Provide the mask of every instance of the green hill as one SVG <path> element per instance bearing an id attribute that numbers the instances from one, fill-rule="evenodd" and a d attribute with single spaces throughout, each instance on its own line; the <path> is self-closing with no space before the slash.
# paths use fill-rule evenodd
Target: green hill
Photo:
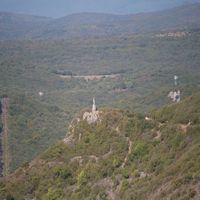
<path id="1" fill-rule="evenodd" d="M 79 199 L 154 199 L 197 199 L 200 193 L 199 188 L 200 180 L 199 158 L 200 150 L 200 137 L 199 133 L 200 129 L 200 92 L 177 104 L 170 105 L 158 110 L 153 111 L 146 116 L 139 114 L 117 110 L 104 109 L 100 109 L 100 115 L 98 121 L 94 124 L 88 124 L 82 117 L 84 111 L 77 115 L 70 125 L 65 143 L 61 142 L 48 150 L 32 162 L 26 164 L 0 183 L 0 196 L 9 199 L 33 199 L 54 200 L 68 199 L 72 200 Z"/>

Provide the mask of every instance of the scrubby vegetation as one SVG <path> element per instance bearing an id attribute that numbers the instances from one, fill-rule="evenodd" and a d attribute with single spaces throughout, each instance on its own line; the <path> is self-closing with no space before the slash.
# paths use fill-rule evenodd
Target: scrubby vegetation
<path id="1" fill-rule="evenodd" d="M 80 120 L 82 114 L 78 115 L 71 124 L 67 137 L 72 136 L 74 137 L 68 145 L 61 142 L 48 150 L 39 157 L 30 163 L 28 163 L 19 169 L 5 181 L 0 181 L 0 196 L 9 198 L 13 197 L 16 200 L 25 198 L 30 199 L 42 199 L 53 200 L 68 199 L 72 200 L 79 199 L 179 199 L 190 199 L 197 198 L 200 192 L 199 187 L 200 169 L 199 171 L 200 137 L 199 133 L 200 129 L 200 94 L 198 93 L 177 104 L 167 106 L 161 109 L 150 112 L 147 120 L 144 115 L 124 111 L 104 109 L 101 114 L 101 119 L 97 124 L 88 125 L 86 121 Z"/>
<path id="2" fill-rule="evenodd" d="M 144 199 L 156 200 L 165 199 L 199 199 L 200 173 L 199 166 L 200 144 L 200 94 L 193 95 L 180 103 L 161 107 L 170 101 L 167 97 L 168 92 L 174 89 L 173 76 L 177 74 L 179 78 L 177 87 L 181 92 L 181 100 L 199 90 L 200 82 L 200 43 L 199 18 L 199 3 L 169 11 L 152 14 L 139 15 L 133 21 L 131 16 L 115 16 L 109 15 L 83 14 L 60 19 L 52 19 L 4 13 L 0 14 L 2 26 L 8 28 L 0 30 L 0 63 L 0 97 L 9 97 L 8 116 L 9 161 L 12 174 L 4 179 L 0 179 L 0 199 L 13 200 L 48 200 L 113 199 L 117 200 Z M 82 118 L 82 112 L 70 123 L 75 113 L 91 105 L 91 100 L 95 95 L 98 107 L 103 107 L 100 120 L 97 124 L 88 125 Z M 70 125 L 67 137 L 71 137 L 68 144 L 61 141 L 66 134 L 69 123 Z M 101 79 L 89 80 L 83 76 L 89 76 L 102 75 Z M 23 38 L 23 40 L 3 40 L 16 38 Z M 3 126 L 0 119 L 0 133 Z M 95 22 L 97 29 L 93 30 Z"/>
<path id="3" fill-rule="evenodd" d="M 55 41 L 0 41 L 0 96 L 8 95 L 11 103 L 10 108 L 10 142 L 12 153 L 12 159 L 11 168 L 15 169 L 25 161 L 29 161 L 39 153 L 58 139 L 64 136 L 65 132 L 63 127 L 71 121 L 73 114 L 90 105 L 93 96 L 96 96 L 98 105 L 103 106 L 145 112 L 153 108 L 158 107 L 168 102 L 167 95 L 169 91 L 173 88 L 173 74 L 180 76 L 179 87 L 182 94 L 182 98 L 191 94 L 195 91 L 199 90 L 199 65 L 199 32 L 191 32 L 190 34 L 180 38 L 166 37 L 159 38 L 154 34 L 119 36 L 108 38 L 95 38 Z M 60 73 L 81 75 L 116 74 L 120 75 L 112 79 L 107 78 L 99 80 L 88 81 L 81 79 L 72 78 L 68 79 L 60 78 Z M 44 127 L 56 127 L 57 133 L 53 137 L 49 137 L 54 130 L 53 128 L 47 128 L 43 131 Z M 39 92 L 43 92 L 43 96 L 39 96 Z M 31 121 L 34 121 L 34 125 L 30 125 Z M 15 145 L 20 143 L 20 148 Z M 34 145 L 34 151 L 30 147 Z"/>
<path id="4" fill-rule="evenodd" d="M 156 107 L 160 107 L 168 102 L 167 95 L 169 91 L 173 89 L 173 75 L 179 76 L 178 87 L 181 91 L 181 98 L 190 95 L 194 92 L 199 90 L 200 77 L 200 34 L 198 29 L 199 23 L 198 18 L 199 14 L 198 10 L 199 4 L 196 4 L 153 15 L 141 15 L 136 21 L 132 20 L 132 16 L 126 16 L 124 21 L 119 20 L 122 16 L 115 21 L 116 16 L 100 15 L 96 18 L 91 15 L 75 16 L 81 19 L 81 24 L 71 27 L 73 36 L 78 34 L 85 35 L 82 37 L 65 37 L 68 18 L 56 20 L 20 15 L 14 15 L 6 13 L 1 14 L 2 27 L 6 26 L 8 29 L 0 31 L 0 38 L 20 38 L 26 36 L 33 40 L 0 40 L 0 98 L 4 95 L 8 96 L 10 100 L 9 131 L 9 142 L 12 156 L 11 163 L 11 170 L 15 169 L 25 161 L 29 161 L 60 138 L 64 136 L 65 132 L 64 127 L 71 121 L 73 114 L 90 105 L 92 97 L 96 96 L 98 106 L 130 110 L 144 113 Z M 83 78 L 77 78 L 73 76 L 96 75 L 114 75 L 118 75 L 114 78 L 105 78 L 88 81 Z M 96 23 L 101 31 L 90 32 L 90 23 Z M 42 34 L 41 28 L 47 29 L 46 23 L 52 28 L 62 32 L 60 35 L 50 29 Z M 159 21 L 154 26 L 149 26 L 148 20 L 153 21 L 148 17 L 152 17 Z M 108 34 L 107 23 L 111 23 L 115 27 Z M 88 31 L 92 34 L 92 38 L 83 34 Z M 50 137 L 55 128 L 58 133 Z M 59 75 L 67 75 L 71 78 L 64 78 Z M 32 37 L 39 30 L 39 36 Z M 84 22 L 89 23 L 87 27 L 83 26 Z M 43 37 L 48 40 L 35 40 Z M 135 22 L 137 26 L 127 25 Z M 100 33 L 101 37 L 93 37 Z M 60 40 L 53 40 L 48 38 L 58 39 L 59 35 Z M 136 28 L 133 33 L 131 27 Z M 74 23 L 73 17 L 69 19 Z M 54 22 L 56 26 L 51 27 Z M 86 32 L 81 30 L 87 28 Z M 146 27 L 150 32 L 146 32 Z M 102 25 L 98 26 L 100 21 Z"/>

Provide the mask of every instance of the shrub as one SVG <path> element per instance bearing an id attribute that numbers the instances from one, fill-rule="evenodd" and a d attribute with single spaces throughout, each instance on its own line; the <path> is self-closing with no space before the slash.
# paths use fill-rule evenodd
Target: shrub
<path id="1" fill-rule="evenodd" d="M 6 198 L 6 200 L 15 200 L 13 196 L 10 194 L 8 194 Z"/>
<path id="2" fill-rule="evenodd" d="M 156 172 L 156 173 L 160 172 L 160 171 L 163 167 L 164 161 L 163 163 L 163 159 L 162 161 L 159 157 L 158 159 L 153 160 L 150 162 L 149 169 L 149 170 L 152 174 L 152 172 Z"/>
<path id="3" fill-rule="evenodd" d="M 60 200 L 62 195 L 62 190 L 60 189 L 55 189 L 51 187 L 51 188 L 48 189 L 48 192 L 46 196 L 45 200 Z"/>
<path id="4" fill-rule="evenodd" d="M 129 170 L 125 169 L 123 169 L 122 172 L 122 174 L 125 179 L 128 179 L 130 175 L 129 174 Z"/>
<path id="5" fill-rule="evenodd" d="M 83 170 L 78 174 L 77 178 L 77 182 L 79 187 L 86 184 L 87 182 L 87 178 L 86 174 L 84 170 Z"/>
<path id="6" fill-rule="evenodd" d="M 189 192 L 189 197 L 192 198 L 196 196 L 196 191 L 194 189 L 190 189 Z"/>
<path id="7" fill-rule="evenodd" d="M 141 142 L 139 143 L 135 146 L 135 147 L 133 151 L 133 158 L 137 158 L 135 159 L 142 157 L 148 153 L 147 145 L 145 143 Z"/>
<path id="8" fill-rule="evenodd" d="M 120 167 L 120 160 L 118 158 L 114 158 L 113 162 L 113 166 L 116 168 Z"/>

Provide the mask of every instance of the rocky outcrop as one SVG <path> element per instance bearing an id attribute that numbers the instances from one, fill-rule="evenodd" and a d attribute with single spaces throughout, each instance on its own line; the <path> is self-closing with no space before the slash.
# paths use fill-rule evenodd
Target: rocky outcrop
<path id="1" fill-rule="evenodd" d="M 98 111 L 94 111 L 90 112 L 85 112 L 83 115 L 83 120 L 85 120 L 89 123 L 87 124 L 91 124 L 97 122 L 100 118 L 100 114 L 99 116 L 100 112 Z"/>
<path id="2" fill-rule="evenodd" d="M 168 97 L 172 99 L 173 102 L 178 102 L 176 103 L 180 102 L 180 90 L 176 91 L 171 91 L 168 95 Z"/>

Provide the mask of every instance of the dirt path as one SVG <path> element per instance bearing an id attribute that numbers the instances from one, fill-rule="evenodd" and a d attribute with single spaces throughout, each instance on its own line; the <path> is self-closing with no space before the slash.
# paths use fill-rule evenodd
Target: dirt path
<path id="1" fill-rule="evenodd" d="M 131 141 L 129 137 L 126 138 L 128 142 L 128 147 L 129 145 L 128 150 L 128 151 L 125 158 L 123 163 L 122 163 L 121 167 L 124 168 L 128 160 L 128 156 L 131 154 L 132 146 L 133 142 Z"/>
<path id="2" fill-rule="evenodd" d="M 87 81 L 100 80 L 105 78 L 114 79 L 120 76 L 120 74 L 110 74 L 108 75 L 78 75 L 74 76 L 66 75 L 60 75 L 60 78 L 70 79 L 72 78 L 83 79 Z"/>
<path id="3" fill-rule="evenodd" d="M 97 162 L 101 159 L 105 159 L 111 155 L 112 154 L 112 150 L 110 148 L 110 151 L 106 153 L 105 154 L 98 157 L 99 156 L 93 155 L 80 156 L 76 156 L 70 159 L 70 163 L 71 162 L 79 161 L 77 162 L 81 165 L 83 163 L 84 159 L 87 159 L 92 160 L 96 162 Z"/>
<path id="4" fill-rule="evenodd" d="M 189 124 L 180 124 L 178 125 L 181 130 L 185 133 L 187 133 L 188 128 L 190 127 L 192 123 L 191 122 L 190 120 L 188 123 Z"/>
<path id="5" fill-rule="evenodd" d="M 3 175 L 6 176 L 9 174 L 10 158 L 9 148 L 8 135 L 8 113 L 9 103 L 9 99 L 7 97 L 3 97 L 5 98 L 2 98 L 1 102 L 2 108 L 2 121 L 3 125 L 2 136 L 3 155 L 3 164 L 4 162 L 3 171 Z"/>

